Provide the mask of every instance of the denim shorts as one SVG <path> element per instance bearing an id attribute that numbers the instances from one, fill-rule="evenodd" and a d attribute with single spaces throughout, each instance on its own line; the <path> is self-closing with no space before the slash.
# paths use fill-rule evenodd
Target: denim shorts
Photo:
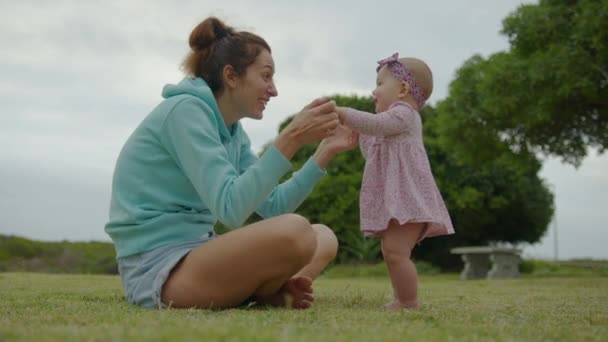
<path id="1" fill-rule="evenodd" d="M 167 308 L 166 304 L 162 303 L 162 288 L 173 268 L 193 249 L 214 238 L 213 233 L 209 233 L 209 236 L 200 240 L 165 245 L 149 251 L 124 257 L 118 259 L 118 270 L 120 274 L 123 288 L 125 292 L 127 301 L 132 304 L 152 308 Z"/>

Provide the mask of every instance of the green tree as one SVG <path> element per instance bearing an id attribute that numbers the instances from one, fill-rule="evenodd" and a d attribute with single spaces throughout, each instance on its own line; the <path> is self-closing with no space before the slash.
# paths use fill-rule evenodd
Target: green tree
<path id="1" fill-rule="evenodd" d="M 379 241 L 375 239 L 367 239 L 362 236 L 359 230 L 359 191 L 364 161 L 359 150 L 355 150 L 339 154 L 330 164 L 327 169 L 327 176 L 323 177 L 311 194 L 297 212 L 314 223 L 322 223 L 331 227 L 336 234 L 340 243 L 338 262 L 356 261 L 361 262 L 378 260 L 380 256 Z M 374 104 L 369 97 L 347 96 L 337 96 L 332 97 L 338 105 L 351 107 L 369 111 L 374 111 Z M 294 171 L 299 169 L 315 151 L 319 144 L 310 144 L 301 148 L 296 154 L 292 160 Z M 280 125 L 279 130 L 285 128 L 292 119 L 288 118 Z M 285 176 L 283 180 L 288 179 L 292 175 L 292 171 Z"/>
<path id="2" fill-rule="evenodd" d="M 493 159 L 480 164 L 463 162 L 447 152 L 443 139 L 439 139 L 437 129 L 442 113 L 427 105 L 423 111 L 425 143 L 437 183 L 449 209 L 457 234 L 453 236 L 428 239 L 416 251 L 416 257 L 444 267 L 454 266 L 459 261 L 449 254 L 449 247 L 466 244 L 483 244 L 499 242 L 537 242 L 546 230 L 553 212 L 552 196 L 538 176 L 540 164 L 532 155 L 516 154 L 507 149 Z M 380 260 L 379 239 L 364 238 L 359 230 L 359 192 L 364 161 L 359 150 L 339 154 L 328 167 L 328 173 L 315 188 L 307 200 L 296 211 L 314 222 L 321 222 L 331 227 L 336 233 L 340 242 L 339 262 L 371 262 Z M 333 96 L 338 105 L 351 107 L 367 111 L 373 111 L 373 101 L 370 97 L 344 96 Z M 311 145 L 303 148 L 292 160 L 295 170 L 301 167 L 317 146 Z M 289 119 L 280 126 L 285 127 Z"/>
<path id="3" fill-rule="evenodd" d="M 524 153 L 514 153 L 508 149 L 499 149 L 495 155 L 477 163 L 461 159 L 456 154 L 450 153 L 454 144 L 446 140 L 438 134 L 438 127 L 443 120 L 447 119 L 443 113 L 428 105 L 423 111 L 425 145 L 433 170 L 436 181 L 448 208 L 456 231 L 456 235 L 427 239 L 416 249 L 415 256 L 440 266 L 453 269 L 460 265 L 460 261 L 449 254 L 449 249 L 456 246 L 493 244 L 498 243 L 534 243 L 539 241 L 546 231 L 554 211 L 552 194 L 538 174 L 542 165 L 533 155 Z"/>
<path id="4" fill-rule="evenodd" d="M 589 147 L 596 148 L 602 153 L 608 145 L 608 0 L 587 0 L 575 1 L 543 0 L 538 4 L 523 5 L 503 20 L 503 32 L 508 38 L 511 46 L 508 51 L 494 54 L 485 59 L 479 56 L 473 56 L 461 67 L 451 85 L 448 98 L 439 105 L 439 111 L 444 112 L 441 132 L 444 139 L 454 144 L 453 152 L 466 159 L 484 160 L 508 148 L 516 152 L 533 153 L 540 151 L 562 157 L 564 161 L 578 165 L 585 156 Z"/>

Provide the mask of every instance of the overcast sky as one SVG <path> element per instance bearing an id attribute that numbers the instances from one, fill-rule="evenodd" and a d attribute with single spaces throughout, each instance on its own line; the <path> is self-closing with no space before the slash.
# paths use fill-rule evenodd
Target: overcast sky
<path id="1" fill-rule="evenodd" d="M 109 206 L 111 177 L 117 155 L 128 135 L 161 99 L 160 92 L 164 84 L 179 82 L 183 76 L 178 66 L 188 50 L 187 39 L 192 28 L 208 15 L 217 15 L 231 25 L 261 34 L 272 47 L 276 65 L 279 96 L 270 101 L 263 121 L 243 120 L 256 150 L 273 138 L 281 121 L 315 97 L 336 94 L 368 95 L 374 86 L 376 61 L 396 52 L 426 60 L 434 72 L 435 86 L 431 104 L 446 97 L 454 72 L 468 58 L 477 53 L 486 56 L 509 47 L 507 39 L 499 34 L 502 19 L 523 2 L 512 0 L 481 0 L 373 1 L 354 5 L 352 1 L 311 1 L 296 3 L 272 1 L 200 1 L 40 1 L 0 2 L 0 105 L 0 233 L 17 235 L 40 240 L 110 240 L 103 230 Z M 607 204 L 608 195 L 608 156 L 592 153 L 577 170 L 553 158 L 547 159 L 541 174 L 556 191 L 557 225 L 553 225 L 540 244 L 524 248 L 527 256 L 550 258 L 554 256 L 554 227 L 558 227 L 559 258 L 608 258 Z"/>

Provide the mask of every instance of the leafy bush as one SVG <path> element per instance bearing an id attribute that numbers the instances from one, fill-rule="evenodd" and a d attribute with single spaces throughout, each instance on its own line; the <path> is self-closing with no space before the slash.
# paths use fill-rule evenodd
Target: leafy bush
<path id="1" fill-rule="evenodd" d="M 335 265 L 329 268 L 324 274 L 325 277 L 332 278 L 371 277 L 388 277 L 388 270 L 385 262 L 374 264 L 349 264 Z M 416 261 L 415 263 L 419 275 L 431 275 L 440 273 L 440 269 L 425 261 Z"/>
<path id="2" fill-rule="evenodd" d="M 556 262 L 543 260 L 528 259 L 521 262 L 520 266 L 520 270 L 522 273 L 532 277 L 570 277 L 593 276 L 608 276 L 608 261 L 584 259 L 564 261 L 560 261 Z"/>
<path id="3" fill-rule="evenodd" d="M 113 243 L 99 242 L 70 242 L 66 241 L 56 242 L 44 242 L 29 240 L 21 237 L 0 235 L 0 271 L 27 271 L 38 272 L 69 273 L 118 274 Z"/>

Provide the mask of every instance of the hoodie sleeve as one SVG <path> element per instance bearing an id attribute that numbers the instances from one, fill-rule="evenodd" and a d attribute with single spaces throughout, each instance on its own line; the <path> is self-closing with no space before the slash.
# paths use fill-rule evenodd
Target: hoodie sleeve
<path id="1" fill-rule="evenodd" d="M 310 158 L 305 164 L 286 181 L 276 186 L 262 204 L 258 207 L 256 211 L 261 217 L 266 218 L 277 216 L 282 214 L 294 212 L 302 203 L 306 199 L 320 179 L 326 174 L 325 170 L 321 169 L 313 158 Z M 243 131 L 244 140 L 241 149 L 241 154 L 240 166 L 241 172 L 246 172 L 258 160 L 251 148 L 250 141 L 245 132 Z"/>
<path id="2" fill-rule="evenodd" d="M 242 174 L 230 163 L 226 150 L 221 141 L 216 120 L 211 109 L 207 104 L 197 98 L 186 98 L 175 105 L 166 118 L 161 133 L 161 141 L 193 185 L 202 200 L 217 219 L 224 224 L 231 227 L 238 227 L 263 203 L 276 186 L 280 178 L 291 168 L 291 163 L 273 146 L 258 160 L 252 163 Z"/>

